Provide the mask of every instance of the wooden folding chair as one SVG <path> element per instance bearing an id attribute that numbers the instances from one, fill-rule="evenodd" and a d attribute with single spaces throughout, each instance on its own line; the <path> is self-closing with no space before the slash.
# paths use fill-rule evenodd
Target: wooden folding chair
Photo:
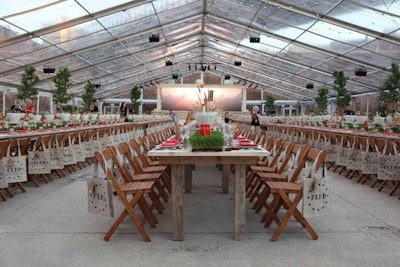
<path id="1" fill-rule="evenodd" d="M 102 151 L 95 151 L 96 163 L 102 168 L 105 173 L 107 168 L 112 166 L 116 167 L 116 171 L 115 175 L 119 181 L 129 182 L 133 182 L 154 181 L 155 178 L 158 178 L 154 175 L 131 175 L 122 162 L 120 162 L 119 155 L 116 149 L 115 146 L 109 147 Z M 150 210 L 156 209 L 159 214 L 163 214 L 164 208 L 160 200 L 152 187 L 152 190 L 147 193 L 152 203 L 150 206 Z M 150 213 L 152 221 L 157 222 L 155 216 Z M 143 223 L 146 221 L 146 215 L 143 219 Z M 96 172 L 98 166 L 95 164 L 95 168 Z M 96 157 L 96 152 L 99 154 Z M 143 211 L 144 215 L 146 211 Z"/>
<path id="2" fill-rule="evenodd" d="M 138 156 L 139 156 L 142 163 L 145 167 L 154 166 L 159 166 L 160 164 L 161 163 L 157 160 L 152 160 L 151 158 L 147 157 L 147 153 L 141 150 L 141 144 L 135 139 L 131 139 L 128 143 L 131 148 L 135 151 Z"/>
<path id="3" fill-rule="evenodd" d="M 286 148 L 289 142 L 282 139 L 275 139 L 273 146 L 268 148 L 267 150 L 271 152 L 271 156 L 265 158 L 258 161 L 256 165 L 251 165 L 247 166 L 246 185 L 246 190 L 247 190 L 251 189 L 253 182 L 254 176 L 256 171 L 261 171 L 265 168 L 269 171 L 276 171 L 276 166 L 281 156 L 282 151 Z M 269 162 L 268 158 L 270 158 Z"/>
<path id="4" fill-rule="evenodd" d="M 280 145 L 277 149 L 276 153 L 271 161 L 271 164 L 268 166 L 250 166 L 250 171 L 247 177 L 251 179 L 251 183 L 249 184 L 249 188 L 247 192 L 247 196 L 249 197 L 249 201 L 252 202 L 257 194 L 260 187 L 260 177 L 265 173 L 281 173 L 285 170 L 290 159 L 292 154 L 292 150 L 295 144 L 294 142 L 282 141 Z M 298 146 L 301 147 L 301 145 Z M 278 167 L 279 164 L 279 169 Z"/>
<path id="5" fill-rule="evenodd" d="M 375 142 L 373 137 L 363 136 L 358 136 L 358 140 L 360 147 L 361 153 L 365 154 L 378 152 Z M 361 172 L 361 174 L 357 181 L 358 183 L 365 184 L 367 181 L 374 182 L 377 172 L 377 163 L 379 162 L 376 162 L 375 166 L 367 168 L 366 169 L 365 165 Z M 367 164 L 368 160 L 366 158 L 364 164 Z"/>
<path id="6" fill-rule="evenodd" d="M 9 139 L 3 139 L 5 140 L 0 140 L 0 160 L 7 155 L 7 150 L 10 144 L 11 140 Z M 0 188 L 0 198 L 4 201 L 8 200 L 7 199 L 6 195 L 4 194 L 2 190 L 4 190 L 8 193 L 9 197 L 13 197 L 12 191 L 11 193 L 8 188 L 9 187 L 4 187 L 6 188 Z"/>
<path id="7" fill-rule="evenodd" d="M 125 208 L 119 216 L 106 234 L 104 240 L 108 241 L 114 233 L 118 227 L 124 220 L 127 216 L 129 214 L 142 236 L 145 242 L 150 242 L 151 240 L 142 223 L 137 214 L 135 213 L 134 208 L 136 205 L 141 206 L 142 211 L 148 208 L 144 208 L 147 204 L 143 196 L 150 191 L 153 186 L 154 182 L 149 181 L 145 182 L 124 182 L 119 184 L 111 169 L 112 168 L 107 168 L 107 176 L 112 182 L 114 188 L 123 204 Z M 128 200 L 128 196 L 132 196 L 131 200 Z M 150 215 L 148 214 L 144 216 L 150 217 Z M 144 213 L 149 213 L 149 210 Z"/>
<path id="8" fill-rule="evenodd" d="M 385 189 L 389 190 L 389 194 L 391 197 L 399 186 L 399 182 L 400 176 L 399 178 L 399 173 L 395 173 L 392 178 L 398 180 L 390 180 L 382 179 L 378 171 L 378 173 L 377 177 L 380 181 L 380 183 L 378 187 L 378 191 L 380 192 Z M 387 146 L 386 151 L 386 155 L 390 155 L 392 157 L 397 158 L 399 157 L 398 152 L 398 148 L 395 140 L 388 139 L 386 140 Z"/>
<path id="9" fill-rule="evenodd" d="M 155 181 L 155 185 L 159 193 L 156 195 L 160 198 L 162 198 L 166 203 L 168 199 L 167 191 L 168 193 L 168 187 L 162 183 L 163 181 L 161 172 L 137 173 L 135 164 L 136 165 L 137 163 L 131 152 L 131 149 L 127 142 L 122 142 L 119 146 L 112 148 L 114 153 L 118 153 L 122 156 L 126 163 L 121 166 L 117 166 L 121 171 L 125 177 L 131 177 L 132 179 L 149 180 Z M 126 178 L 129 179 L 131 178 Z"/>
<path id="10" fill-rule="evenodd" d="M 171 183 L 169 171 L 169 166 L 165 165 L 146 166 L 138 160 L 139 156 L 140 155 L 136 156 L 133 154 L 131 154 L 132 164 L 131 166 L 134 168 L 135 173 L 141 174 L 144 173 L 162 173 L 162 177 L 163 183 L 169 192 L 171 192 Z M 129 143 L 125 143 L 129 146 Z M 130 149 L 128 150 L 131 151 Z"/>
<path id="11" fill-rule="evenodd" d="M 265 182 L 272 181 L 288 182 L 288 173 L 282 173 L 282 169 L 280 173 L 257 173 L 259 184 L 257 190 L 252 197 L 257 200 L 254 203 L 253 208 L 257 214 L 258 213 L 261 212 L 262 208 L 264 207 L 268 208 L 266 201 L 269 195 L 268 189 Z M 294 163 L 297 164 L 291 169 L 292 173 L 290 177 L 290 181 L 293 182 L 297 180 L 300 175 L 303 168 L 307 159 L 307 156 L 311 148 L 308 145 L 294 144 L 288 154 L 285 160 L 284 164 L 288 164 L 289 159 L 295 157 Z"/>
<path id="12" fill-rule="evenodd" d="M 347 160 L 347 156 L 346 151 L 348 147 L 348 135 L 341 133 L 336 133 L 335 135 L 337 146 L 339 146 L 337 152 L 336 157 L 335 168 L 331 171 L 336 172 L 340 174 L 346 169 Z"/>
<path id="13" fill-rule="evenodd" d="M 346 166 L 346 170 L 348 171 L 345 175 L 346 178 L 351 179 L 357 174 L 358 174 L 360 170 L 356 168 L 358 168 L 356 160 L 356 155 L 361 152 L 358 148 L 360 147 L 357 136 L 353 135 L 347 135 L 348 148 L 347 149 L 351 151 L 350 156 L 349 154 Z"/>
<path id="14" fill-rule="evenodd" d="M 272 152 L 273 148 L 275 144 L 279 139 L 274 138 L 276 137 L 269 136 L 265 136 L 263 147 L 265 149 L 268 151 Z M 272 154 L 269 156 L 265 156 L 260 159 L 257 163 L 257 165 L 263 166 L 267 166 L 268 162 L 268 157 L 273 156 Z M 248 168 L 247 171 L 249 171 Z"/>
<path id="15" fill-rule="evenodd" d="M 28 155 L 28 151 L 30 148 L 31 143 L 31 139 L 29 137 L 23 138 L 15 138 L 11 140 L 10 147 L 10 154 L 7 156 L 26 156 Z M 24 186 L 21 182 L 17 182 L 15 183 L 10 184 L 11 186 L 6 190 L 11 194 L 12 194 L 12 190 L 17 189 L 18 189 L 23 193 L 27 192 Z M 28 176 L 28 180 L 31 180 L 36 187 L 40 186 L 39 182 L 31 177 Z M 17 154 L 19 150 L 20 154 Z"/>
<path id="16" fill-rule="evenodd" d="M 52 136 L 48 135 L 44 135 L 42 136 L 38 136 L 36 140 L 36 142 L 34 142 L 30 151 L 42 151 L 47 148 L 47 146 Z M 47 183 L 50 181 L 53 181 L 53 177 L 48 173 L 43 173 L 39 174 L 36 176 L 28 172 L 28 179 L 30 180 L 38 187 L 40 186 L 38 180 L 40 179 Z M 29 165 L 29 161 L 28 159 L 28 163 Z M 29 167 L 28 165 L 28 169 L 29 171 Z"/>
<path id="17" fill-rule="evenodd" d="M 387 144 L 386 139 L 387 138 L 380 138 L 374 137 L 373 140 L 374 145 L 375 149 L 375 151 L 381 153 L 379 154 L 384 154 L 386 149 Z M 383 181 L 381 180 L 376 176 L 373 180 L 370 186 L 372 188 L 373 188 L 379 183 Z M 377 171 L 376 174 L 377 176 Z"/>
<path id="18" fill-rule="evenodd" d="M 318 235 L 297 208 L 298 205 L 303 196 L 303 188 L 302 184 L 296 183 L 294 179 L 289 182 L 274 182 L 266 181 L 267 192 L 273 196 L 273 200 L 269 205 L 267 211 L 261 221 L 265 222 L 264 226 L 269 227 L 273 221 L 277 222 L 278 226 L 271 239 L 271 241 L 276 241 L 279 237 L 288 223 L 291 216 L 293 216 L 309 233 L 314 240 L 318 239 Z M 316 161 L 315 168 L 316 172 L 321 167 L 328 152 L 319 150 L 314 148 L 310 148 L 307 153 L 306 161 Z M 286 211 L 281 221 L 277 215 L 282 206 Z M 294 194 L 294 197 L 289 196 Z"/>

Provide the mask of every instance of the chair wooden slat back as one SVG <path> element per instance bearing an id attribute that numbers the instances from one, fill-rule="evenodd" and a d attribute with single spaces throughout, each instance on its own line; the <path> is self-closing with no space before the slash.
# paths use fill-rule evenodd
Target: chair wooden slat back
<path id="1" fill-rule="evenodd" d="M 1 159 L 7 155 L 7 151 L 9 146 L 11 142 L 11 139 L 3 139 L 5 140 L 0 140 L 0 159 Z"/>

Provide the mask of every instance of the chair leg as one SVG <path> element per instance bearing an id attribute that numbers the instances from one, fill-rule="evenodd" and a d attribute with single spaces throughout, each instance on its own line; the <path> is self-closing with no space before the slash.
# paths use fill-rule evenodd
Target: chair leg
<path id="1" fill-rule="evenodd" d="M 11 188 L 4 188 L 4 190 L 10 198 L 13 198 L 14 196 L 13 192 L 11 192 L 13 191 L 9 189 Z"/>
<path id="2" fill-rule="evenodd" d="M 150 207 L 147 203 L 145 199 L 143 197 L 139 199 L 138 204 L 138 205 L 143 213 L 144 216 L 142 220 L 142 224 L 144 225 L 146 221 L 148 222 L 151 228 L 155 228 L 156 227 L 156 223 L 158 223 L 157 219 L 156 218 L 152 212 Z"/>
<path id="3" fill-rule="evenodd" d="M 400 186 L 400 181 L 397 181 L 391 189 L 389 193 L 390 196 L 393 196 L 394 194 Z"/>
<path id="4" fill-rule="evenodd" d="M 275 232 L 271 239 L 271 241 L 276 241 L 286 226 L 291 216 L 293 215 L 299 223 L 301 223 L 303 227 L 307 228 L 306 229 L 314 240 L 318 239 L 318 236 L 311 226 L 305 219 L 297 209 L 297 206 L 302 197 L 302 191 L 298 192 L 296 196 L 293 201 L 291 201 L 288 195 L 283 190 L 279 190 L 278 193 L 279 196 L 286 205 L 287 207 L 287 211 L 278 228 Z"/>
<path id="5" fill-rule="evenodd" d="M 144 240 L 144 241 L 149 242 L 151 241 L 149 236 L 145 230 L 141 221 L 134 211 L 133 212 L 133 208 L 139 200 L 139 199 L 143 197 L 143 192 L 142 192 L 135 194 L 135 195 L 130 202 L 126 203 L 124 203 L 125 207 L 124 211 L 123 211 L 114 223 L 106 234 L 104 238 L 104 240 L 108 241 L 114 233 L 118 227 L 124 220 L 127 216 L 129 214 L 135 224 L 140 232 Z"/>
<path id="6" fill-rule="evenodd" d="M 1 190 L 0 192 L 0 198 L 4 201 L 8 200 L 7 199 L 7 198 L 3 192 Z"/>
<path id="7" fill-rule="evenodd" d="M 33 175 L 29 174 L 28 175 L 28 180 L 32 181 L 32 183 L 33 183 L 35 187 L 40 187 L 40 185 L 38 181 Z"/>

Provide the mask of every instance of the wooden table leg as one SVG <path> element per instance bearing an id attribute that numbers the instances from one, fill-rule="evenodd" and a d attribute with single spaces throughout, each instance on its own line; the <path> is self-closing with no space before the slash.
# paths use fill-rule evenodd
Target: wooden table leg
<path id="1" fill-rule="evenodd" d="M 192 172 L 193 168 L 192 164 L 186 164 L 184 168 L 185 172 L 185 193 L 191 193 L 192 185 Z"/>
<path id="2" fill-rule="evenodd" d="M 173 241 L 184 241 L 183 228 L 183 200 L 182 196 L 183 186 L 183 178 L 182 180 L 183 172 L 183 165 L 177 164 L 171 164 L 171 171 L 172 193 L 172 209 L 173 231 Z"/>
<path id="3" fill-rule="evenodd" d="M 235 164 L 235 171 L 234 192 L 235 196 L 234 197 L 234 201 L 235 205 L 234 210 L 234 240 L 244 240 L 245 220 L 245 193 L 246 195 L 245 186 L 245 165 L 239 164 Z"/>
<path id="4" fill-rule="evenodd" d="M 228 164 L 223 164 L 222 175 L 222 193 L 224 194 L 228 194 L 229 182 L 229 169 L 230 165 Z"/>

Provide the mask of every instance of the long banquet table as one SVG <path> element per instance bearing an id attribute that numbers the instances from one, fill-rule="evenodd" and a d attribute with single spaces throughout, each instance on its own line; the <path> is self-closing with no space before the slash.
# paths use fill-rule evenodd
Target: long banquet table
<path id="1" fill-rule="evenodd" d="M 171 166 L 172 200 L 172 212 L 173 234 L 173 241 L 184 241 L 183 220 L 183 187 L 184 165 L 201 164 L 235 164 L 234 189 L 234 240 L 243 240 L 245 231 L 245 181 L 246 175 L 245 168 L 246 164 L 253 164 L 257 163 L 259 157 L 267 156 L 269 152 L 263 149 L 256 150 L 254 149 L 245 149 L 228 151 L 214 152 L 193 152 L 186 148 L 184 149 L 169 150 L 167 149 L 152 149 L 147 155 L 159 157 L 162 164 L 167 164 Z"/>

